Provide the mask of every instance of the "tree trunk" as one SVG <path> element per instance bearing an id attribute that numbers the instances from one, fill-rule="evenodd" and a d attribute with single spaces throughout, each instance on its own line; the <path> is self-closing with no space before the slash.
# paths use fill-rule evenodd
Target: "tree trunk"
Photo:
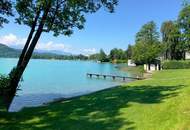
<path id="1" fill-rule="evenodd" d="M 7 110 L 8 110 L 11 104 L 13 99 L 16 94 L 16 92 L 19 86 L 18 87 L 21 78 L 22 76 L 22 74 L 24 71 L 23 67 L 19 66 L 20 67 L 17 67 L 11 71 L 9 75 L 10 77 L 10 83 L 8 89 L 4 94 L 3 96 L 3 100 Z"/>
<path id="2" fill-rule="evenodd" d="M 22 56 L 24 57 L 20 57 L 20 63 L 18 63 L 18 64 L 14 71 L 13 70 L 10 74 L 11 81 L 10 82 L 10 90 L 3 96 L 3 100 L 6 106 L 7 110 L 8 110 L 12 102 L 18 88 L 19 83 L 22 76 L 25 70 L 25 69 L 27 66 L 31 57 L 35 47 L 42 33 L 44 24 L 49 11 L 50 5 L 49 5 L 45 11 L 42 17 L 42 19 L 35 35 L 33 38 L 34 39 L 32 39 L 32 35 L 33 28 L 31 29 L 31 36 L 29 35 L 29 39 L 30 38 L 30 36 L 31 38 L 31 39 L 26 40 L 29 41 L 33 40 L 32 41 L 31 43 L 30 46 L 29 45 L 30 42 L 27 43 L 29 44 L 27 45 L 26 46 L 28 49 L 27 49 L 22 52 L 26 51 L 25 53 L 26 54 Z M 28 48 L 27 46 L 29 46 L 29 48 Z M 49 4 L 51 4 L 50 2 Z"/>
<path id="3" fill-rule="evenodd" d="M 20 66 L 22 64 L 23 60 L 28 48 L 32 38 L 35 31 L 35 29 L 37 22 L 38 19 L 40 14 L 40 10 L 39 10 L 36 15 L 35 19 L 32 25 L 31 30 L 28 37 L 25 45 L 19 58 L 19 60 L 17 64 L 17 66 Z"/>

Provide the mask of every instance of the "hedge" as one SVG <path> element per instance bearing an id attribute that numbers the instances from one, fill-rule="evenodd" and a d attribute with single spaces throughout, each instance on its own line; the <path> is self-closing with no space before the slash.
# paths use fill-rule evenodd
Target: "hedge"
<path id="1" fill-rule="evenodd" d="M 182 60 L 180 61 L 174 60 L 170 61 L 164 61 L 162 64 L 162 69 L 190 69 L 190 60 Z"/>

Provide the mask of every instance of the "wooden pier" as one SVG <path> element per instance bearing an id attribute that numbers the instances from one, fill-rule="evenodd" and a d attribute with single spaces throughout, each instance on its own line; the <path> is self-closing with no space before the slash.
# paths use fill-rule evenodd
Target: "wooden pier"
<path id="1" fill-rule="evenodd" d="M 87 73 L 87 76 L 91 78 L 94 76 L 98 78 L 103 77 L 105 80 L 107 77 L 111 77 L 114 81 L 116 78 L 123 79 L 124 82 L 127 78 L 128 79 L 140 80 L 144 79 L 137 76 L 138 77 L 131 77 L 123 76 L 113 75 L 99 74 Z"/>

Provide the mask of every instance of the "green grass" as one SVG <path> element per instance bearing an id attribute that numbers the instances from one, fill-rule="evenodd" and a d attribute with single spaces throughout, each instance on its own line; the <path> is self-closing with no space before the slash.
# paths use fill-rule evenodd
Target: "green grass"
<path id="1" fill-rule="evenodd" d="M 141 81 L 137 81 L 126 85 L 85 96 L 67 101 L 64 101 L 50 104 L 46 106 L 33 108 L 29 108 L 25 109 L 20 112 L 16 113 L 8 113 L 0 111 L 0 130 L 70 130 L 190 130 L 190 70 L 169 70 L 155 73 L 152 79 L 145 80 Z"/>
<path id="2" fill-rule="evenodd" d="M 130 66 L 121 66 L 119 69 L 123 71 L 130 72 L 130 74 L 135 75 L 135 76 L 138 75 L 139 76 L 143 76 L 143 74 L 145 71 L 144 70 L 144 66 L 128 67 Z"/>

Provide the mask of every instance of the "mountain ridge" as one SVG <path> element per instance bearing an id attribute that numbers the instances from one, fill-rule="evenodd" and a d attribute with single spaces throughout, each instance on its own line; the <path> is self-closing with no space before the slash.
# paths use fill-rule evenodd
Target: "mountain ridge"
<path id="1" fill-rule="evenodd" d="M 15 58 L 20 56 L 22 50 L 20 49 L 16 49 L 8 46 L 4 44 L 0 43 L 0 57 Z M 54 51 L 39 50 L 35 50 L 33 55 L 56 55 L 54 56 L 60 55 L 58 56 L 63 55 L 73 55 L 70 53 L 62 52 L 62 54 L 58 52 Z"/>
<path id="2" fill-rule="evenodd" d="M 32 59 L 51 59 L 66 60 L 79 60 L 77 59 L 83 60 L 87 60 L 88 58 L 88 57 L 81 54 L 79 55 L 73 55 L 69 53 L 61 54 L 59 54 L 53 53 L 49 51 L 45 51 L 35 50 L 32 56 Z M 8 46 L 4 44 L 0 43 L 0 58 L 18 58 L 20 55 L 22 50 L 20 49 L 15 49 Z"/>

